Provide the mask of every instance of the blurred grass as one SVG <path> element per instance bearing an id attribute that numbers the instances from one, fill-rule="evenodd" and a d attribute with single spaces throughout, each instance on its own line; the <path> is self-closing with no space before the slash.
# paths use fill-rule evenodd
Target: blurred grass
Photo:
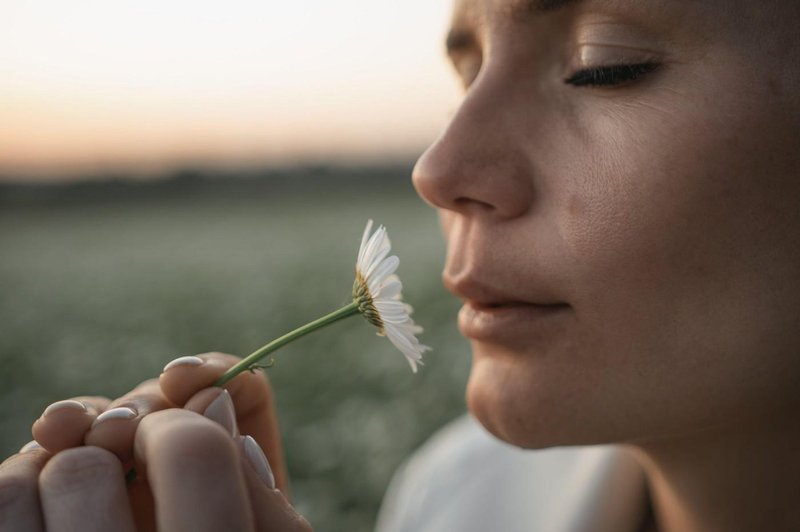
<path id="1" fill-rule="evenodd" d="M 37 192 L 20 203 L 6 199 L 0 206 L 0 395 L 0 450 L 6 457 L 30 439 L 30 424 L 51 401 L 79 394 L 118 396 L 138 382 L 157 375 L 165 363 L 177 356 L 216 350 L 243 356 L 272 338 L 338 307 L 348 299 L 359 238 L 368 217 L 388 227 L 395 252 L 400 256 L 405 298 L 416 307 L 415 319 L 427 329 L 421 340 L 433 348 L 419 374 L 413 375 L 402 355 L 357 317 L 302 339 L 278 352 L 269 374 L 276 394 L 295 504 L 319 531 L 370 530 L 384 489 L 395 466 L 436 428 L 463 411 L 463 391 L 469 367 L 468 347 L 455 328 L 456 301 L 441 288 L 440 273 L 444 254 L 435 214 L 416 197 L 409 182 L 368 182 L 272 188 L 263 184 L 228 189 L 223 183 L 162 194 L 156 185 L 147 194 L 94 196 L 47 192 L 47 201 L 37 201 Z"/>

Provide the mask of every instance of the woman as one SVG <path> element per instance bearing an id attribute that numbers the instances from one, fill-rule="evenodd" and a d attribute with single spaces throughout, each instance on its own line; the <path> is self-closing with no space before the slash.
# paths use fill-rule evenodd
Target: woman
<path id="1" fill-rule="evenodd" d="M 439 210 L 448 246 L 444 283 L 465 302 L 458 319 L 462 333 L 471 339 L 474 359 L 466 396 L 470 412 L 496 437 L 525 449 L 614 443 L 631 456 L 646 478 L 654 517 L 631 528 L 667 531 L 800 529 L 800 511 L 795 503 L 800 428 L 794 414 L 800 395 L 800 175 L 796 133 L 800 130 L 800 5 L 792 0 L 697 0 L 458 0 L 447 42 L 448 52 L 467 92 L 448 129 L 419 160 L 413 179 L 421 196 Z M 218 354 L 170 366 L 157 386 L 150 384 L 117 403 L 136 410 L 118 410 L 89 428 L 106 404 L 95 398 L 56 408 L 38 421 L 33 434 L 51 453 L 38 449 L 10 458 L 0 471 L 0 482 L 19 488 L 3 518 L 29 527 L 70 523 L 83 530 L 100 529 L 97 515 L 126 524 L 152 522 L 153 500 L 128 508 L 117 457 L 96 447 L 74 447 L 83 441 L 108 448 L 123 460 L 132 454 L 153 490 L 158 523 L 169 529 L 306 529 L 307 525 L 273 489 L 257 447 L 235 439 L 230 404 L 206 388 L 231 360 Z M 241 432 L 254 431 L 273 418 L 265 381 L 248 375 L 232 392 Z M 197 475 L 177 479 L 173 462 L 181 445 L 193 447 Z M 253 436 L 267 452 L 282 486 L 281 461 L 273 429 Z M 206 417 L 179 410 L 149 413 L 173 404 L 204 413 L 213 399 L 221 401 Z M 86 481 L 80 498 L 72 495 L 80 478 Z M 248 493 L 270 502 L 249 506 Z"/>

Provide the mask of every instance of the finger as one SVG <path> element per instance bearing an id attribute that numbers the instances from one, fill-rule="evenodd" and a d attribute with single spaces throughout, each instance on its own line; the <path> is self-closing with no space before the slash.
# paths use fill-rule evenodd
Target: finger
<path id="1" fill-rule="evenodd" d="M 149 415 L 142 420 L 136 433 L 134 450 L 137 471 L 145 471 L 156 505 L 156 519 L 159 530 L 184 531 L 254 530 L 253 517 L 236 447 L 233 440 L 221 426 L 204 417 L 183 409 L 169 409 Z"/>
<path id="2" fill-rule="evenodd" d="M 150 413 L 175 406 L 165 398 L 156 379 L 152 379 L 142 383 L 130 392 L 109 404 L 107 409 L 96 418 L 84 437 L 84 444 L 100 447 L 112 452 L 124 463 L 132 458 L 134 437 L 136 429 L 141 419 Z"/>
<path id="3" fill-rule="evenodd" d="M 148 483 L 144 475 L 137 475 L 136 479 L 128 484 L 128 496 L 135 523 L 135 527 L 138 532 L 157 531 L 155 508 L 155 503 Z"/>
<path id="4" fill-rule="evenodd" d="M 278 487 L 288 496 L 288 477 L 285 469 L 278 420 L 271 388 L 265 374 L 261 372 L 246 372 L 242 373 L 225 385 L 232 397 L 237 415 L 238 426 L 241 433 L 250 435 L 257 441 L 268 457 L 272 466 Z M 235 356 L 219 353 L 209 353 L 195 357 L 183 357 L 167 365 L 159 380 L 164 395 L 178 405 L 185 405 L 193 395 L 210 386 L 229 368 L 241 360 Z"/>
<path id="5" fill-rule="evenodd" d="M 310 530 L 308 523 L 294 511 L 286 497 L 279 491 L 275 489 L 275 478 L 268 460 L 257 442 L 251 436 L 239 436 L 236 421 L 235 407 L 227 390 L 216 388 L 207 388 L 197 393 L 187 403 L 184 409 L 193 410 L 218 423 L 230 436 L 235 437 L 253 511 L 257 530 L 262 531 L 281 531 Z"/>
<path id="6" fill-rule="evenodd" d="M 12 456 L 0 465 L 0 530 L 15 530 L 36 532 L 45 530 L 39 499 L 38 478 L 41 471 L 51 454 L 41 448 L 30 448 L 27 444 L 20 453 Z"/>
<path id="7" fill-rule="evenodd" d="M 255 440 L 248 436 L 240 436 L 235 439 L 239 450 L 240 462 L 247 486 L 257 530 L 261 532 L 310 532 L 312 528 L 308 522 L 294 510 L 287 498 L 279 490 L 275 489 L 275 482 L 268 460 Z"/>
<path id="8" fill-rule="evenodd" d="M 40 494 L 45 523 L 48 532 L 69 531 L 107 531 L 134 532 L 135 528 L 126 489 L 122 465 L 118 458 L 111 453 L 98 447 L 85 446 L 63 451 L 52 457 L 43 469 L 39 479 Z"/>
<path id="9" fill-rule="evenodd" d="M 81 396 L 51 404 L 44 411 L 41 417 L 35 421 L 32 427 L 32 435 L 40 445 L 52 453 L 56 453 L 61 450 L 82 445 L 86 433 L 99 413 L 103 412 L 110 402 L 108 398 L 103 397 Z"/>
<path id="10" fill-rule="evenodd" d="M 189 399 L 184 408 L 191 411 L 201 414 L 222 426 L 231 437 L 235 437 L 239 435 L 237 417 L 234 404 L 230 394 L 227 390 L 222 388 L 213 387 L 204 389 L 199 392 Z"/>
<path id="11" fill-rule="evenodd" d="M 202 389 L 209 387 L 229 368 L 240 360 L 234 356 L 216 352 L 193 356 L 181 357 L 172 361 L 166 365 L 159 379 L 162 391 L 166 397 L 179 406 L 185 405 L 189 398 Z M 249 380 L 256 375 L 250 372 L 244 372 L 233 381 Z M 235 387 L 226 386 L 230 391 Z"/>

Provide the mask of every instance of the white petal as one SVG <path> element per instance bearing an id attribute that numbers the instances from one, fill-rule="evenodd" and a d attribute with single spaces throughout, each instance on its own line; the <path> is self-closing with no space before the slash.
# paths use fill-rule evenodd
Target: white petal
<path id="1" fill-rule="evenodd" d="M 423 328 L 414 322 L 413 320 L 409 319 L 407 322 L 393 325 L 397 328 L 401 329 L 407 332 L 411 335 L 415 335 L 423 333 Z"/>
<path id="2" fill-rule="evenodd" d="M 359 248 L 358 256 L 357 261 L 357 265 L 361 264 L 366 248 L 373 222 L 370 218 L 367 223 L 365 230 L 363 234 L 361 244 Z"/>
<path id="3" fill-rule="evenodd" d="M 417 326 L 412 322 L 398 326 L 389 324 L 385 325 L 384 329 L 387 337 L 405 356 L 411 366 L 412 371 L 416 372 L 416 364 L 422 365 L 422 354 L 430 349 L 430 347 L 420 344 L 418 340 L 411 331 Z"/>
<path id="4" fill-rule="evenodd" d="M 402 300 L 402 283 L 399 278 L 396 274 L 392 274 L 388 276 L 381 287 L 380 286 L 378 299 L 397 300 Z M 399 292 L 395 294 L 390 292 L 392 294 L 384 296 L 380 295 L 384 293 L 384 287 L 391 286 L 395 283 L 399 283 L 401 288 Z"/>
<path id="5" fill-rule="evenodd" d="M 381 314 L 381 320 L 386 326 L 391 325 L 396 327 L 408 323 L 411 319 L 406 315 L 397 316 L 399 315 L 393 315 Z"/>
<path id="6" fill-rule="evenodd" d="M 402 284 L 395 271 L 399 265 L 399 258 L 395 256 L 388 256 L 391 250 L 391 244 L 384 225 L 379 226 L 375 233 L 370 234 L 373 222 L 369 220 L 363 234 L 355 267 L 367 283 L 367 288 L 384 326 L 381 335 L 388 337 L 392 344 L 403 353 L 413 371 L 417 372 L 417 364 L 422 365 L 422 354 L 431 348 L 421 344 L 415 335 L 422 332 L 422 328 L 415 324 L 410 315 L 413 311 L 412 307 L 402 301 Z"/>
<path id="7" fill-rule="evenodd" d="M 410 318 L 405 310 L 402 302 L 393 300 L 379 300 L 374 302 L 375 307 L 380 315 L 381 321 L 393 324 L 400 324 L 410 321 Z"/>
<path id="8" fill-rule="evenodd" d="M 386 314 L 407 315 L 405 305 L 402 301 L 392 300 L 387 300 L 379 299 L 374 301 L 374 304 L 381 314 Z"/>
<path id="9" fill-rule="evenodd" d="M 390 246 L 384 246 L 377 250 L 373 258 L 368 265 L 365 265 L 365 271 L 362 271 L 362 275 L 367 279 L 371 278 L 374 272 L 391 250 Z"/>
<path id="10" fill-rule="evenodd" d="M 419 344 L 415 337 L 396 327 L 389 326 L 385 327 L 387 336 L 391 339 L 395 339 L 398 346 L 406 354 L 415 358 L 420 356 L 416 348 Z"/>
<path id="11" fill-rule="evenodd" d="M 393 274 L 399 265 L 399 258 L 395 254 L 382 261 L 378 267 L 367 280 L 370 294 L 374 294 L 378 292 L 380 287 L 389 275 Z"/>
<path id="12" fill-rule="evenodd" d="M 403 353 L 410 365 L 413 372 L 417 371 L 416 363 L 421 363 L 421 351 L 415 348 L 407 337 L 391 328 L 387 328 L 386 331 L 388 339 Z"/>
<path id="13" fill-rule="evenodd" d="M 402 283 L 397 279 L 389 279 L 381 286 L 377 296 L 374 298 L 377 300 L 391 300 L 395 298 L 401 294 L 402 290 Z"/>
<path id="14" fill-rule="evenodd" d="M 385 233 L 385 228 L 380 225 L 370 238 L 366 246 L 362 264 L 367 267 L 371 264 L 376 253 L 382 246 Z"/>
<path id="15" fill-rule="evenodd" d="M 369 238 L 363 249 L 363 253 L 360 253 L 359 259 L 357 261 L 357 266 L 363 275 L 372 263 L 373 262 L 373 258 L 380 245 L 381 236 L 385 231 L 381 225 Z"/>

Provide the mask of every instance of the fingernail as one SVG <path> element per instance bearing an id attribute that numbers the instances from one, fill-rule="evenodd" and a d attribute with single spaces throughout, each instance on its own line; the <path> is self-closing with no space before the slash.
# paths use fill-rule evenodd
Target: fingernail
<path id="1" fill-rule="evenodd" d="M 102 413 L 96 418 L 92 424 L 92 428 L 105 421 L 113 419 L 131 419 L 137 416 L 137 413 L 132 409 L 128 407 L 118 407 L 106 411 Z"/>
<path id="2" fill-rule="evenodd" d="M 19 453 L 25 453 L 37 450 L 42 449 L 42 448 L 35 439 L 25 444 L 21 449 L 20 447 Z"/>
<path id="3" fill-rule="evenodd" d="M 258 444 L 250 435 L 243 437 L 245 455 L 255 471 L 269 489 L 275 489 L 275 480 L 272 470 L 266 457 Z"/>
<path id="4" fill-rule="evenodd" d="M 170 369 L 179 366 L 198 366 L 204 363 L 203 359 L 196 356 L 182 356 L 171 361 L 163 368 L 162 372 L 165 372 Z"/>
<path id="5" fill-rule="evenodd" d="M 225 428 L 233 438 L 238 435 L 238 429 L 234 405 L 228 390 L 223 389 L 205 410 L 204 416 L 216 422 Z"/>
<path id="6" fill-rule="evenodd" d="M 87 410 L 86 406 L 82 403 L 78 401 L 74 400 L 63 400 L 54 403 L 48 406 L 44 411 L 43 416 L 49 415 L 57 411 L 66 410 L 68 409 L 81 411 L 86 412 Z"/>

